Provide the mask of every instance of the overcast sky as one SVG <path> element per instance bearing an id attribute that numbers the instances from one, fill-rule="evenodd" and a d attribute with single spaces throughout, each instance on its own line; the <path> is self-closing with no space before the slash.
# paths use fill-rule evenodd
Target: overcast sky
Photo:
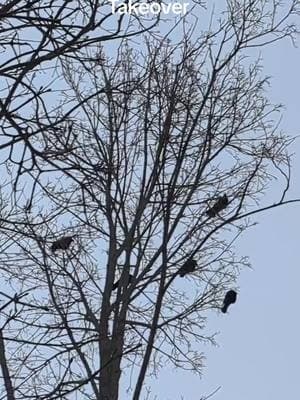
<path id="1" fill-rule="evenodd" d="M 299 216 L 300 204 L 269 211 L 254 218 L 259 224 L 247 231 L 236 244 L 236 252 L 240 255 L 249 255 L 253 269 L 242 272 L 238 283 L 240 288 L 237 303 L 230 308 L 228 314 L 211 313 L 207 325 L 210 332 L 220 332 L 217 338 L 219 346 L 202 345 L 201 349 L 207 357 L 202 379 L 187 372 L 176 372 L 170 369 L 166 369 L 160 373 L 158 379 L 153 381 L 152 396 L 156 394 L 159 400 L 200 400 L 202 395 L 208 394 L 220 386 L 220 390 L 210 399 L 215 400 L 272 400 L 295 399 L 299 398 L 299 371 L 300 349 L 299 343 L 300 333 L 300 292 L 299 288 L 300 276 L 299 254 L 300 250 Z M 287 39 L 268 48 L 263 51 L 264 74 L 272 76 L 269 98 L 273 103 L 283 103 L 286 107 L 283 113 L 282 128 L 293 136 L 300 133 L 299 115 L 300 69 L 300 58 L 299 49 L 294 49 Z M 289 196 L 300 198 L 300 140 L 294 143 L 294 152 L 299 153 L 294 156 L 292 189 Z M 270 195 L 269 199 L 270 203 L 277 200 Z"/>

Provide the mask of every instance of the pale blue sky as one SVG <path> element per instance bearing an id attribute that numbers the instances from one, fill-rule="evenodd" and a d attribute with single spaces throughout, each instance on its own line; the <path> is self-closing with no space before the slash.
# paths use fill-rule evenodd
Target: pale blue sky
<path id="1" fill-rule="evenodd" d="M 218 340 L 219 347 L 202 346 L 207 357 L 205 370 L 201 380 L 190 373 L 176 372 L 169 370 L 162 373 L 153 388 L 153 393 L 157 394 L 159 400 L 180 400 L 182 395 L 185 400 L 201 400 L 201 395 L 210 393 L 220 385 L 221 388 L 212 400 L 272 400 L 295 399 L 299 397 L 300 323 L 300 292 L 299 288 L 300 276 L 299 252 L 300 248 L 299 218 L 300 204 L 294 204 L 254 217 L 260 223 L 246 232 L 236 245 L 237 254 L 249 255 L 253 269 L 244 271 L 239 280 L 240 291 L 237 304 L 231 307 L 228 315 L 214 314 L 207 320 L 210 332 L 219 331 Z M 283 116 L 282 127 L 287 133 L 300 134 L 299 114 L 300 70 L 300 50 L 294 48 L 287 40 L 263 50 L 264 74 L 272 76 L 269 98 L 275 103 L 282 103 L 286 105 Z M 293 164 L 293 177 L 291 195 L 300 199 L 300 139 L 293 146 L 293 150 L 296 154 Z M 269 195 L 270 204 L 274 199 Z"/>
<path id="2" fill-rule="evenodd" d="M 211 393 L 220 385 L 221 389 L 211 400 L 273 400 L 298 399 L 298 392 L 300 349 L 298 342 L 300 335 L 299 307 L 300 301 L 300 272 L 299 253 L 300 249 L 299 218 L 300 204 L 270 211 L 254 218 L 261 223 L 245 233 L 236 245 L 237 254 L 249 256 L 254 270 L 244 271 L 239 280 L 240 291 L 237 304 L 231 307 L 228 314 L 212 313 L 207 325 L 210 332 L 220 332 L 217 338 L 219 346 L 202 345 L 201 349 L 205 352 L 207 358 L 202 380 L 188 372 L 175 372 L 168 369 L 162 372 L 157 380 L 153 380 L 152 394 L 158 396 L 158 400 L 181 400 L 181 395 L 186 400 L 200 400 L 202 395 Z M 286 107 L 283 116 L 282 127 L 288 132 L 295 135 L 300 133 L 300 124 L 298 123 L 300 82 L 299 74 L 300 68 L 300 50 L 293 48 L 287 40 L 265 49 L 263 55 L 264 74 L 272 76 L 269 96 L 273 103 L 284 103 Z M 294 152 L 299 153 L 294 157 L 292 195 L 300 198 L 300 140 L 294 144 Z"/>

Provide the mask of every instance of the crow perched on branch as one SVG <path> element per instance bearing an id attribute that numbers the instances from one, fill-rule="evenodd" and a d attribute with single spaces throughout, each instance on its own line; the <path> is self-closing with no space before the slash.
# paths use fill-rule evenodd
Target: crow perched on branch
<path id="1" fill-rule="evenodd" d="M 195 271 L 196 267 L 197 267 L 197 263 L 194 259 L 190 258 L 183 264 L 179 270 L 179 273 L 180 277 L 184 277 L 185 275 L 194 271 Z"/>
<path id="2" fill-rule="evenodd" d="M 223 303 L 223 307 L 221 309 L 222 312 L 225 313 L 226 313 L 229 306 L 230 305 L 236 302 L 237 294 L 234 290 L 229 290 L 226 294 Z"/>
<path id="3" fill-rule="evenodd" d="M 113 285 L 112 289 L 113 291 L 117 289 L 119 287 L 120 279 L 116 281 Z M 129 274 L 128 276 L 128 280 L 126 284 L 126 286 L 132 282 L 133 276 L 134 275 Z"/>
<path id="4" fill-rule="evenodd" d="M 226 194 L 222 195 L 224 196 L 219 197 L 213 206 L 206 211 L 206 214 L 210 217 L 214 217 L 221 211 L 227 207 L 229 203 L 228 198 Z"/>
<path id="5" fill-rule="evenodd" d="M 74 236 L 65 236 L 57 240 L 52 243 L 51 250 L 53 253 L 57 250 L 66 250 L 68 249 L 70 245 L 73 240 Z"/>

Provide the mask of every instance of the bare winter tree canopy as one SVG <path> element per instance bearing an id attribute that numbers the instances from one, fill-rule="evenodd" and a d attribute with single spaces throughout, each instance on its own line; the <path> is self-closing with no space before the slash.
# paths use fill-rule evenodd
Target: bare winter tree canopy
<path id="1" fill-rule="evenodd" d="M 156 28 L 160 18 L 145 19 L 111 14 L 109 1 L 12 1 L 0 5 L 1 86 L 0 189 L 0 255 L 1 287 L 0 363 L 1 371 L 0 399 L 61 399 L 134 400 L 151 398 L 151 388 L 147 387 L 147 376 L 168 363 L 178 368 L 201 373 L 203 365 L 203 342 L 215 342 L 207 329 L 209 313 L 220 312 L 226 292 L 234 287 L 240 270 L 248 265 L 248 257 L 237 257 L 233 246 L 236 239 L 255 222 L 252 217 L 262 211 L 298 201 L 289 197 L 291 166 L 289 146 L 294 140 L 283 133 L 278 125 L 280 107 L 273 105 L 266 96 L 268 81 L 263 74 L 260 60 L 254 59 L 256 49 L 285 38 L 296 39 L 299 9 L 298 0 L 290 0 L 283 6 L 278 1 L 248 0 L 227 0 L 223 10 L 213 12 L 207 30 L 189 16 L 183 21 L 184 35 L 159 35 Z M 275 179 L 277 191 L 271 203 L 266 203 L 265 195 Z M 201 21 L 202 4 L 195 7 Z"/>

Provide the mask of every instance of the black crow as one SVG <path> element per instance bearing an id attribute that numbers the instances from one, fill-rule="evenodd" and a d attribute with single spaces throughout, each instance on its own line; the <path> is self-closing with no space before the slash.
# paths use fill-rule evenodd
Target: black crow
<path id="1" fill-rule="evenodd" d="M 183 264 L 179 270 L 179 273 L 180 277 L 184 277 L 185 275 L 194 271 L 195 271 L 196 267 L 197 267 L 197 263 L 194 259 L 190 258 Z"/>
<path id="2" fill-rule="evenodd" d="M 206 214 L 210 217 L 215 217 L 217 214 L 228 206 L 229 202 L 228 198 L 226 194 L 222 195 L 224 196 L 219 197 L 213 206 L 206 211 Z"/>
<path id="3" fill-rule="evenodd" d="M 234 290 L 229 290 L 226 294 L 223 303 L 223 307 L 221 309 L 222 312 L 225 313 L 226 313 L 229 306 L 230 305 L 236 302 L 237 294 Z"/>
<path id="4" fill-rule="evenodd" d="M 73 236 L 65 236 L 57 240 L 52 243 L 51 250 L 53 253 L 57 250 L 66 250 L 68 249 L 70 245 L 73 240 Z"/>

